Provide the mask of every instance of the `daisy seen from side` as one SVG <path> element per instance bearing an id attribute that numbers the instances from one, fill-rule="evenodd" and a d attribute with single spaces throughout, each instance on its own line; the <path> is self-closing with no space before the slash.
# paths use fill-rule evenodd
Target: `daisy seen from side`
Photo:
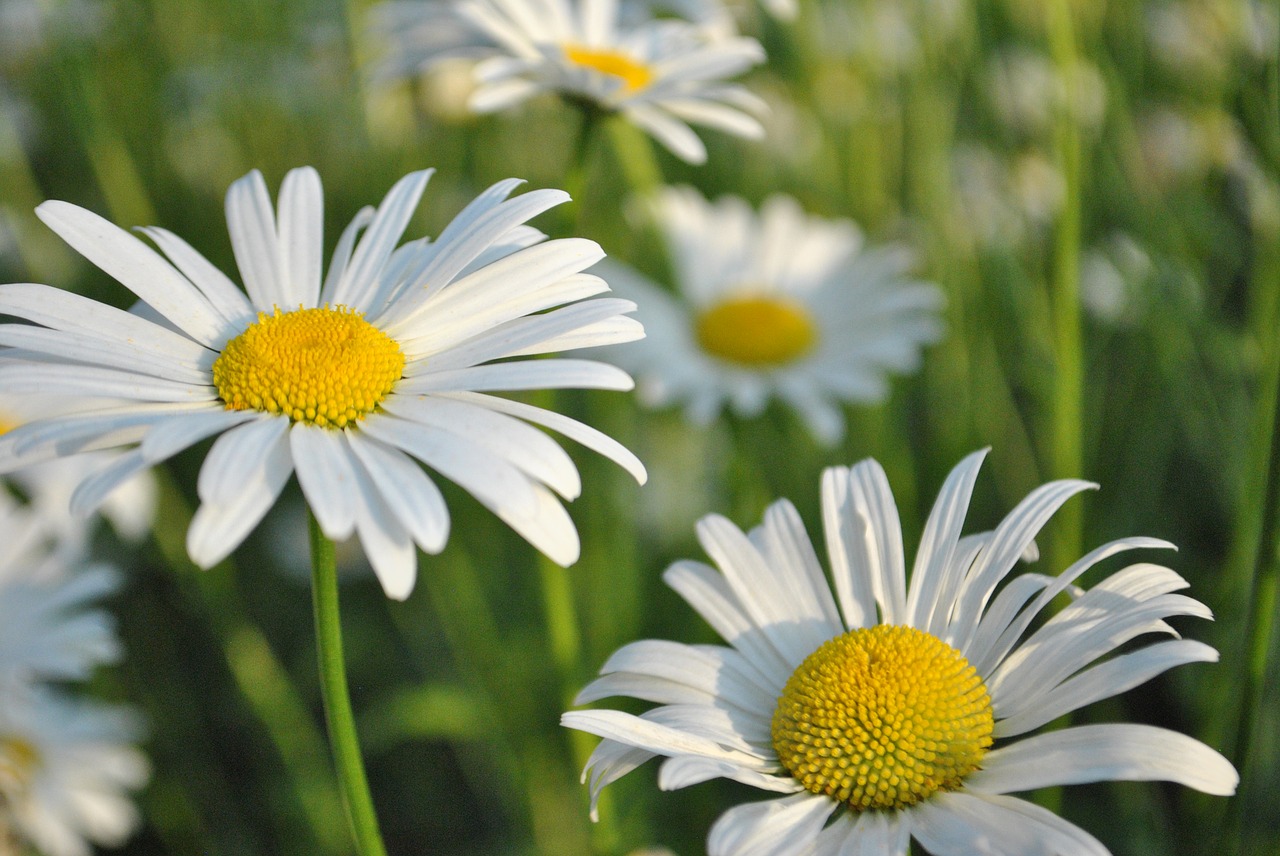
<path id="1" fill-rule="evenodd" d="M 397 246 L 432 172 L 421 170 L 399 180 L 377 208 L 363 208 L 346 228 L 322 277 L 323 194 L 318 173 L 303 167 L 284 177 L 276 212 L 257 170 L 232 184 L 226 199 L 227 221 L 244 291 L 178 236 L 159 228 L 142 229 L 164 255 L 84 208 L 48 201 L 36 211 L 43 221 L 86 258 L 130 289 L 144 305 L 132 314 L 43 284 L 0 285 L 0 311 L 33 323 L 1 325 L 0 393 L 117 398 L 119 405 L 28 423 L 0 437 L 0 472 L 87 450 L 124 447 L 128 452 L 81 482 L 72 497 L 72 510 L 88 514 L 128 478 L 207 438 L 217 437 L 201 467 L 196 489 L 201 503 L 188 530 L 187 547 L 194 562 L 206 568 L 229 554 L 256 526 L 294 473 L 325 537 L 338 541 L 357 534 L 388 596 L 407 598 L 416 575 L 416 549 L 439 553 L 448 537 L 449 517 L 442 495 L 421 463 L 460 485 L 552 560 L 567 566 L 579 556 L 578 533 L 560 501 L 580 493 L 580 476 L 566 452 L 536 425 L 552 429 L 616 461 L 643 482 L 644 466 L 612 438 L 566 416 L 490 393 L 557 388 L 631 389 L 631 378 L 612 365 L 581 359 L 520 359 L 642 337 L 627 300 L 595 297 L 609 289 L 601 278 L 581 272 L 604 256 L 597 243 L 580 239 L 549 240 L 525 221 L 569 198 L 550 188 L 508 198 L 520 181 L 502 181 L 477 196 L 438 236 Z"/>
<path id="2" fill-rule="evenodd" d="M 757 214 L 745 200 L 730 195 L 709 203 L 694 188 L 665 188 L 649 205 L 650 215 L 666 242 L 676 294 L 626 266 L 609 261 L 599 267 L 618 293 L 637 301 L 647 340 L 614 350 L 613 359 L 636 375 L 641 400 L 653 406 L 680 405 L 691 423 L 709 425 L 726 407 L 745 419 L 758 416 L 773 397 L 797 411 L 819 442 L 832 445 L 843 436 L 845 419 L 840 405 L 847 402 L 878 402 L 888 396 L 887 374 L 912 371 L 919 363 L 921 347 L 941 337 L 943 295 L 936 285 L 912 277 L 913 254 L 901 243 L 869 248 L 854 223 L 808 215 L 793 198 L 779 195 L 768 199 Z"/>
<path id="3" fill-rule="evenodd" d="M 1166 620 L 1181 615 L 1212 617 L 1204 604 L 1176 592 L 1187 583 L 1168 567 L 1133 563 L 1083 591 L 1077 579 L 1101 560 L 1129 550 L 1172 547 L 1167 542 L 1136 536 L 1096 548 L 1056 576 L 1020 573 L 1001 586 L 1046 521 L 1071 496 L 1094 485 L 1079 481 L 1055 481 L 1032 492 L 991 533 L 960 535 L 983 451 L 962 460 L 947 480 L 926 523 L 908 585 L 897 510 L 883 470 L 872 460 L 823 473 L 823 517 L 831 585 L 793 506 L 784 500 L 767 509 L 763 525 L 746 534 L 715 514 L 700 521 L 697 535 L 715 565 L 677 561 L 664 578 L 729 643 L 726 647 L 646 640 L 619 649 L 577 699 L 581 704 L 612 696 L 631 696 L 660 705 L 639 716 L 604 709 L 565 713 L 563 725 L 605 737 L 587 763 L 594 803 L 601 789 L 655 756 L 664 756 L 658 786 L 671 790 L 722 776 L 771 792 L 777 797 L 732 808 L 714 824 L 707 839 L 710 856 L 753 854 L 906 854 L 912 838 L 936 856 L 1108 854 L 1098 839 L 1054 813 L 1010 794 L 1042 787 L 1110 780 L 1163 780 L 1219 795 L 1233 794 L 1239 777 L 1229 761 L 1203 743 L 1176 732 L 1139 724 L 1085 725 L 1025 736 L 1062 715 L 1132 688 L 1179 664 L 1217 661 L 1214 648 L 1178 636 Z M 1072 602 L 1028 634 L 1031 624 L 1060 593 Z M 1173 637 L 1134 649 L 1124 644 L 1148 634 Z"/>
<path id="4" fill-rule="evenodd" d="M 678 19 L 636 15 L 637 3 L 626 8 L 633 13 L 621 20 L 622 8 L 615 0 L 462 0 L 447 7 L 436 4 L 387 6 L 379 28 L 387 37 L 386 57 L 374 76 L 384 78 L 416 73 L 448 58 L 474 58 L 476 85 L 468 104 L 475 113 L 497 112 L 543 93 L 555 93 L 625 117 L 686 162 L 703 163 L 707 156 L 705 145 L 689 125 L 699 125 L 753 140 L 765 134 L 758 118 L 766 109 L 763 101 L 742 86 L 727 81 L 765 60 L 759 42 L 724 30 L 723 21 L 705 26 Z M 453 33 L 453 40 L 442 39 L 442 33 Z"/>

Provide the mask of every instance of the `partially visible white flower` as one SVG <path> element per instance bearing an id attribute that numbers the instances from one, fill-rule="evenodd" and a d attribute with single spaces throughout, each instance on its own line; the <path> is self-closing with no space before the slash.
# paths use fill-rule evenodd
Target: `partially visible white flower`
<path id="1" fill-rule="evenodd" d="M 14 482 L 59 541 L 59 546 L 73 554 L 84 554 L 91 534 L 91 520 L 71 513 L 70 506 L 74 490 L 84 479 L 114 462 L 121 452 L 94 451 L 34 464 L 9 473 L 7 478 Z M 123 482 L 112 491 L 103 502 L 100 511 L 120 536 L 130 540 L 140 539 L 150 531 L 155 516 L 157 497 L 157 486 L 153 473 L 142 472 Z M 84 405 L 71 405 L 65 400 L 36 395 L 19 396 L 0 394 L 0 435 L 35 420 L 67 415 L 84 409 Z"/>
<path id="2" fill-rule="evenodd" d="M 1155 538 L 1129 537 L 1100 546 L 1054 575 L 1012 573 L 1042 527 L 1070 497 L 1095 485 L 1073 480 L 1049 483 L 1033 491 L 991 532 L 961 535 L 984 451 L 964 458 L 947 479 L 924 528 L 909 581 L 898 513 L 885 473 L 874 460 L 824 471 L 822 509 L 830 582 L 795 507 L 783 499 L 766 510 L 763 524 L 746 533 L 716 514 L 699 521 L 697 536 L 713 564 L 679 560 L 664 578 L 729 644 L 689 645 L 663 640 L 642 640 L 619 649 L 575 701 L 580 704 L 623 695 L 659 705 L 638 716 L 611 709 L 563 713 L 562 725 L 604 737 L 586 765 L 594 809 L 600 790 L 654 757 L 663 757 L 657 784 L 667 791 L 722 777 L 774 795 L 727 810 L 709 831 L 709 856 L 772 854 L 905 856 L 913 839 L 935 856 L 1107 856 L 1108 850 L 1085 830 L 1013 794 L 1045 787 L 1103 781 L 1171 781 L 1214 795 L 1232 795 L 1240 778 L 1230 763 L 1212 748 L 1179 732 L 1138 724 L 1101 724 L 1030 733 L 1086 705 L 1118 695 L 1178 665 L 1218 660 L 1211 646 L 1179 636 L 1167 621 L 1178 616 L 1212 617 L 1205 605 L 1179 593 L 1188 584 L 1170 568 L 1134 563 L 1083 590 L 1077 582 L 1099 562 L 1130 550 L 1172 547 Z M 1046 620 L 1039 616 L 1061 596 L 1071 602 Z M 1158 640 L 1138 649 L 1126 644 L 1154 634 Z"/>
<path id="3" fill-rule="evenodd" d="M 0 490 L 0 618 L 0 696 L 18 685 L 29 685 L 37 681 L 86 679 L 98 665 L 117 661 L 121 653 L 113 618 L 105 611 L 91 607 L 94 602 L 117 591 L 120 581 L 118 573 L 103 565 L 71 568 L 67 552 L 56 550 L 56 531 L 37 510 L 19 505 Z"/>
<path id="4" fill-rule="evenodd" d="M 374 72 L 380 78 L 403 76 L 448 58 L 476 58 L 475 74 L 478 82 L 469 102 L 470 109 L 483 113 L 499 111 L 547 91 L 586 101 L 605 110 L 619 112 L 684 160 L 698 164 L 706 160 L 705 146 L 688 124 L 706 126 L 742 137 L 758 138 L 765 133 L 757 117 L 765 109 L 762 101 L 741 86 L 726 81 L 764 60 L 763 50 L 755 40 L 724 33 L 720 27 L 704 27 L 677 19 L 647 19 L 630 26 L 619 19 L 619 6 L 612 0 L 462 0 L 449 6 L 391 6 L 384 16 L 392 22 L 378 28 L 393 36 L 384 61 Z"/>
<path id="5" fill-rule="evenodd" d="M 413 172 L 395 184 L 380 206 L 359 211 L 339 240 L 327 273 L 323 272 L 323 192 L 317 172 L 303 167 L 285 176 L 277 212 L 257 170 L 234 183 L 227 194 L 227 220 L 245 291 L 179 237 L 161 228 L 143 229 L 164 255 L 84 208 L 48 201 L 36 213 L 70 245 L 134 292 L 146 309 L 135 315 L 52 287 L 27 283 L 0 286 L 0 311 L 33 323 L 0 324 L 0 342 L 21 350 L 0 354 L 0 390 L 15 395 L 54 394 L 73 400 L 112 395 L 119 403 L 28 423 L 0 437 L 0 473 L 86 450 L 125 448 L 125 454 L 81 481 L 72 498 L 72 511 L 90 514 L 122 482 L 202 440 L 217 437 L 201 468 L 197 489 L 201 502 L 186 536 L 194 562 L 207 568 L 232 552 L 267 513 L 294 472 L 324 534 L 335 542 L 357 534 L 389 597 L 406 598 L 416 581 L 416 546 L 433 553 L 444 549 L 450 521 L 444 498 L 419 461 L 456 482 L 557 563 L 570 564 L 580 555 L 579 534 L 558 498 L 576 498 L 582 485 L 573 459 L 535 424 L 561 433 L 616 461 L 642 481 L 644 466 L 616 441 L 566 416 L 489 394 L 495 391 L 567 388 L 631 389 L 632 380 L 614 366 L 590 360 L 520 358 L 632 340 L 644 334 L 627 300 L 589 299 L 609 289 L 598 277 L 581 273 L 605 255 L 596 243 L 581 239 L 548 240 L 524 221 L 568 199 L 560 190 L 536 190 L 508 200 L 519 180 L 500 181 L 473 200 L 436 239 L 398 245 L 432 171 Z"/>
<path id="6" fill-rule="evenodd" d="M 852 222 L 809 216 L 791 197 L 775 196 L 765 202 L 758 214 L 740 197 L 723 197 L 712 204 L 691 188 L 667 188 L 654 200 L 651 216 L 665 237 L 673 268 L 676 296 L 632 270 L 611 262 L 602 267 L 617 292 L 635 299 L 648 339 L 614 350 L 615 359 L 636 374 L 641 396 L 651 405 L 679 404 L 694 424 L 711 423 L 726 405 L 744 418 L 756 416 L 774 396 L 796 410 L 821 442 L 835 443 L 844 433 L 843 402 L 876 402 L 887 396 L 886 374 L 912 371 L 919 363 L 921 346 L 940 338 L 942 294 L 935 285 L 912 278 L 913 254 L 900 243 L 866 249 L 862 234 Z"/>
<path id="7" fill-rule="evenodd" d="M 91 856 L 93 843 L 113 848 L 124 843 L 141 821 L 129 794 L 145 785 L 151 772 L 146 758 L 134 745 L 142 734 L 139 719 L 131 709 L 70 700 L 46 690 L 5 693 L 0 700 L 0 819 L 0 826 L 31 842 L 44 856 Z"/>

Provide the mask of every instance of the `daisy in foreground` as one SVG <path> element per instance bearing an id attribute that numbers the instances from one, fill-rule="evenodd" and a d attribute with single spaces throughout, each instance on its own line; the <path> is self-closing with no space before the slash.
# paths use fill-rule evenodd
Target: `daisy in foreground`
<path id="1" fill-rule="evenodd" d="M 726 196 L 711 204 L 692 188 L 666 188 L 653 201 L 649 210 L 668 247 L 677 296 L 629 268 L 608 261 L 600 267 L 618 293 L 637 301 L 648 339 L 616 350 L 613 358 L 636 374 L 642 399 L 651 405 L 682 404 L 688 419 L 699 426 L 712 422 L 726 405 L 741 417 L 755 417 L 775 395 L 801 415 L 818 441 L 834 445 L 845 431 L 840 402 L 877 402 L 888 395 L 886 373 L 911 371 L 918 365 L 920 347 L 941 337 L 942 294 L 934 284 L 911 278 L 912 253 L 900 244 L 866 249 L 862 234 L 850 220 L 827 220 L 805 213 L 793 198 L 777 195 L 766 201 L 757 215 L 742 198 Z"/>
<path id="2" fill-rule="evenodd" d="M 593 802 L 603 787 L 655 756 L 665 756 L 658 785 L 669 790 L 722 776 L 784 796 L 731 808 L 710 829 L 709 854 L 906 854 L 912 837 L 935 856 L 1107 854 L 1106 848 L 1082 829 L 1010 793 L 1043 787 L 1107 780 L 1165 780 L 1217 795 L 1233 794 L 1239 777 L 1228 760 L 1186 735 L 1145 725 L 1113 724 L 1072 727 L 1013 740 L 1084 705 L 1119 694 L 1181 663 L 1217 661 L 1216 650 L 1178 636 L 1165 620 L 1176 615 L 1212 616 L 1202 603 L 1174 593 L 1188 584 L 1170 569 L 1147 563 L 1133 564 L 1082 591 L 1076 580 L 1100 560 L 1130 549 L 1172 547 L 1153 538 L 1126 538 L 1098 547 L 1058 575 L 1019 574 L 998 590 L 1045 522 L 1071 495 L 1095 485 L 1079 481 L 1052 482 L 1032 492 L 990 533 L 960 536 L 973 485 L 985 451 L 968 456 L 948 477 L 925 527 L 908 587 L 897 511 L 882 468 L 872 460 L 823 473 L 823 517 L 834 595 L 794 507 L 784 499 L 767 510 L 763 525 L 746 535 L 720 516 L 705 517 L 698 526 L 699 541 L 718 567 L 681 560 L 664 577 L 729 643 L 728 647 L 644 640 L 618 650 L 577 700 L 580 704 L 622 694 L 661 704 L 638 717 L 609 709 L 565 713 L 563 725 L 605 737 L 588 762 Z M 1073 601 L 1028 636 L 1028 627 L 1052 600 L 1065 592 Z M 1117 648 L 1148 632 L 1175 637 L 1118 655 Z"/>
<path id="3" fill-rule="evenodd" d="M 322 281 L 323 191 L 316 171 L 304 167 L 286 175 L 274 213 L 263 178 L 256 170 L 230 186 L 225 211 L 244 292 L 179 237 L 160 228 L 141 229 L 165 255 L 85 209 L 61 201 L 45 202 L 36 211 L 42 220 L 85 257 L 130 289 L 145 305 L 131 314 L 46 285 L 0 285 L 0 312 L 35 323 L 0 325 L 0 392 L 118 399 L 115 405 L 23 425 L 0 438 L 0 473 L 81 451 L 125 446 L 129 451 L 80 483 L 72 498 L 73 511 L 89 513 L 132 476 L 209 437 L 218 436 L 199 471 L 199 506 L 188 532 L 187 551 L 205 568 L 227 556 L 263 518 L 294 471 L 325 538 L 341 540 L 357 533 L 388 596 L 403 600 L 415 584 L 416 546 L 432 554 L 444 546 L 450 521 L 441 493 L 419 463 L 458 483 L 551 559 L 567 566 L 579 557 L 578 533 L 555 494 L 572 500 L 580 491 L 579 473 L 566 453 L 533 423 L 555 430 L 613 459 L 643 482 L 645 469 L 626 449 L 596 430 L 559 414 L 489 394 L 493 391 L 568 388 L 631 389 L 631 379 L 618 368 L 589 360 L 516 358 L 632 340 L 644 334 L 625 299 L 586 299 L 609 290 L 599 277 L 580 273 L 604 256 L 596 243 L 579 239 L 550 240 L 524 222 L 569 198 L 561 190 L 536 190 L 508 199 L 519 181 L 504 180 L 477 196 L 437 238 L 397 246 L 431 173 L 415 172 L 396 183 L 378 208 L 361 210 L 342 234 Z"/>
<path id="4" fill-rule="evenodd" d="M 689 126 L 689 122 L 755 140 L 765 133 L 757 117 L 765 111 L 764 102 L 741 86 L 724 82 L 764 60 L 764 51 L 756 40 L 725 33 L 722 27 L 702 26 L 681 20 L 644 18 L 633 24 L 622 24 L 617 0 L 459 0 L 455 3 L 386 4 L 380 28 L 388 40 L 386 60 L 374 76 L 395 77 L 428 69 L 437 62 L 453 57 L 480 58 L 475 68 L 476 87 L 469 100 L 470 109 L 480 113 L 495 112 L 549 91 L 622 115 L 688 163 L 703 163 L 707 155 L 704 144 Z"/>

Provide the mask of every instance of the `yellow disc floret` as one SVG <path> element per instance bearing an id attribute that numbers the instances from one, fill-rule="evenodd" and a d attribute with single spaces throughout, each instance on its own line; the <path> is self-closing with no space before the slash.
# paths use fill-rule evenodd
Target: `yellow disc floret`
<path id="1" fill-rule="evenodd" d="M 808 791 L 842 801 L 854 810 L 899 809 L 916 803 L 941 790 L 956 790 L 965 776 L 977 769 L 992 740 L 993 712 L 986 686 L 962 654 L 934 636 L 909 626 L 882 625 L 849 632 L 826 642 L 800 665 L 785 686 L 772 719 L 772 741 L 782 764 Z"/>
<path id="2" fill-rule="evenodd" d="M 259 314 L 256 322 L 225 346 L 212 368 L 214 385 L 228 410 L 252 409 L 289 416 L 293 420 L 339 429 L 373 411 L 401 376 L 406 362 L 397 342 L 369 323 L 358 313 L 341 306 L 327 307 Z"/>
<path id="3" fill-rule="evenodd" d="M 38 748 L 25 738 L 14 735 L 0 735 L 0 803 L 4 794 L 25 791 L 43 761 Z"/>
<path id="4" fill-rule="evenodd" d="M 704 351 L 728 361 L 755 368 L 784 365 L 807 353 L 817 341 L 817 328 L 808 310 L 798 302 L 780 297 L 768 296 L 733 297 L 700 313 L 695 323 L 695 336 Z"/>
<path id="5" fill-rule="evenodd" d="M 627 96 L 645 88 L 652 82 L 654 75 L 652 70 L 644 64 L 618 51 L 595 49 L 572 45 L 564 47 L 565 57 L 573 64 L 619 79 L 623 84 L 621 92 Z"/>

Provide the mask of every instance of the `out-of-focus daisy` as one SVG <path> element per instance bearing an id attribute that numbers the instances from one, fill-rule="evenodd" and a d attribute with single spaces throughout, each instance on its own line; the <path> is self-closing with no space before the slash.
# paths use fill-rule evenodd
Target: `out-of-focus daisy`
<path id="1" fill-rule="evenodd" d="M 838 402 L 877 401 L 886 396 L 886 373 L 911 371 L 918 363 L 920 347 L 939 338 L 942 295 L 936 286 L 911 278 L 912 254 L 901 244 L 865 249 L 862 235 L 850 220 L 829 220 L 806 214 L 792 198 L 778 195 L 766 201 L 758 215 L 739 197 L 724 197 L 710 204 L 691 188 L 666 189 L 653 201 L 653 220 L 666 236 L 678 297 L 629 269 L 613 263 L 601 268 L 619 293 L 636 301 L 647 332 L 646 342 L 618 349 L 614 357 L 637 374 L 642 397 L 651 405 L 682 404 L 690 421 L 706 425 L 727 405 L 741 416 L 756 416 L 774 395 L 798 411 L 821 442 L 834 443 L 843 434 L 844 418 Z"/>
<path id="2" fill-rule="evenodd" d="M 91 856 L 91 843 L 112 847 L 122 845 L 141 820 L 128 792 L 142 788 L 151 774 L 146 758 L 134 745 L 142 729 L 131 709 L 72 701 L 47 691 L 8 692 L 0 701 L 0 827 L 32 843 L 45 856 Z"/>
<path id="3" fill-rule="evenodd" d="M 103 610 L 90 608 L 91 603 L 118 590 L 120 576 L 108 567 L 97 565 L 73 570 L 65 564 L 68 554 L 54 549 L 57 525 L 49 525 L 36 509 L 17 505 L 7 494 L 0 494 L 0 583 L 0 694 L 11 691 L 14 686 L 38 681 L 86 679 L 97 665 L 116 661 L 121 654 L 112 617 Z"/>
<path id="4" fill-rule="evenodd" d="M 40 463 L 10 473 L 9 477 L 37 511 L 41 520 L 52 529 L 60 548 L 73 555 L 84 553 L 91 532 L 88 520 L 70 513 L 70 499 L 77 485 L 92 474 L 113 462 L 119 452 L 89 452 Z M 157 487 L 152 473 L 140 472 L 115 488 L 102 504 L 100 511 L 120 536 L 132 540 L 141 539 L 149 530 L 154 520 L 157 498 Z M 18 396 L 0 395 L 0 435 L 28 422 L 57 415 L 68 415 L 67 403 L 36 395 Z M 104 401 L 97 406 L 107 406 Z"/>
<path id="5" fill-rule="evenodd" d="M 87 450 L 126 446 L 129 452 L 82 482 L 72 497 L 73 511 L 89 513 L 125 479 L 206 438 L 218 436 L 201 469 L 197 489 L 201 504 L 188 531 L 187 548 L 194 562 L 207 568 L 231 552 L 267 512 L 294 471 L 325 536 L 338 541 L 357 533 L 388 595 L 405 598 L 415 582 L 416 544 L 431 553 L 443 549 L 450 521 L 441 494 L 417 461 L 458 483 L 550 558 L 565 565 L 577 560 L 577 531 L 555 494 L 572 499 L 581 490 L 578 472 L 566 452 L 530 422 L 563 433 L 612 458 L 643 480 L 643 465 L 611 438 L 559 414 L 488 394 L 492 391 L 567 388 L 630 389 L 631 378 L 613 366 L 588 360 L 514 358 L 635 339 L 644 334 L 625 299 L 584 299 L 608 290 L 603 280 L 580 272 L 604 256 L 597 244 L 581 239 L 548 240 L 524 221 L 569 198 L 559 190 L 536 190 L 508 200 L 518 180 L 501 181 L 477 197 L 438 237 L 396 247 L 431 173 L 415 172 L 396 183 L 377 210 L 366 208 L 346 227 L 322 283 L 322 189 L 317 173 L 306 167 L 287 174 L 274 213 L 263 177 L 255 171 L 231 185 L 226 214 L 246 294 L 179 237 L 160 228 L 143 229 L 169 259 L 87 210 L 64 202 L 45 202 L 36 212 L 61 238 L 140 297 L 150 320 L 41 284 L 0 285 L 0 311 L 36 323 L 0 325 L 0 342 L 18 348 L 0 360 L 0 392 L 117 397 L 121 405 L 26 424 L 0 438 L 0 472 Z"/>
<path id="6" fill-rule="evenodd" d="M 1166 780 L 1218 795 L 1233 794 L 1239 776 L 1228 761 L 1208 746 L 1177 732 L 1136 724 L 1087 725 L 1022 736 L 1086 704 L 1121 693 L 1181 663 L 1217 661 L 1216 650 L 1178 635 L 1165 621 L 1177 615 L 1211 616 L 1205 605 L 1175 592 L 1188 584 L 1167 567 L 1134 563 L 1084 591 L 1075 586 L 1079 576 L 1109 556 L 1137 548 L 1169 548 L 1167 542 L 1134 536 L 1100 546 L 1055 576 L 1021 573 L 1000 586 L 1056 508 L 1090 483 L 1060 480 L 1035 490 L 990 533 L 960 536 L 983 451 L 962 460 L 945 484 L 926 524 L 908 585 L 898 514 L 883 470 L 873 461 L 825 471 L 822 483 L 823 517 L 834 594 L 794 507 L 784 499 L 767 510 L 763 525 L 745 534 L 720 516 L 707 516 L 698 525 L 699 540 L 717 567 L 689 560 L 675 563 L 664 577 L 722 636 L 730 647 L 645 640 L 616 651 L 577 702 L 628 695 L 661 705 L 639 716 L 606 709 L 565 713 L 562 724 L 605 737 L 586 765 L 593 794 L 653 756 L 665 756 L 658 785 L 668 790 L 723 776 L 780 795 L 777 799 L 738 806 L 725 813 L 709 831 L 709 854 L 905 854 L 912 837 L 935 856 L 1107 854 L 1106 848 L 1088 833 L 1042 808 L 1008 794 L 1042 787 L 1107 780 Z M 1073 601 L 1027 636 L 1031 623 L 1061 593 Z M 1120 654 L 1116 649 L 1150 632 L 1175 637 Z"/>
<path id="7" fill-rule="evenodd" d="M 619 112 L 687 162 L 702 163 L 707 149 L 688 124 L 702 125 L 747 138 L 758 138 L 765 133 L 756 116 L 764 111 L 764 103 L 741 86 L 724 82 L 765 59 L 758 41 L 676 19 L 647 19 L 630 26 L 619 21 L 619 5 L 611 0 L 462 0 L 446 8 L 433 4 L 390 6 L 385 17 L 398 25 L 380 27 L 392 40 L 386 60 L 377 73 L 381 77 L 399 76 L 451 57 L 481 57 L 474 71 L 478 82 L 468 102 L 472 110 L 485 113 L 500 110 L 545 92 L 558 93 L 608 111 Z"/>

